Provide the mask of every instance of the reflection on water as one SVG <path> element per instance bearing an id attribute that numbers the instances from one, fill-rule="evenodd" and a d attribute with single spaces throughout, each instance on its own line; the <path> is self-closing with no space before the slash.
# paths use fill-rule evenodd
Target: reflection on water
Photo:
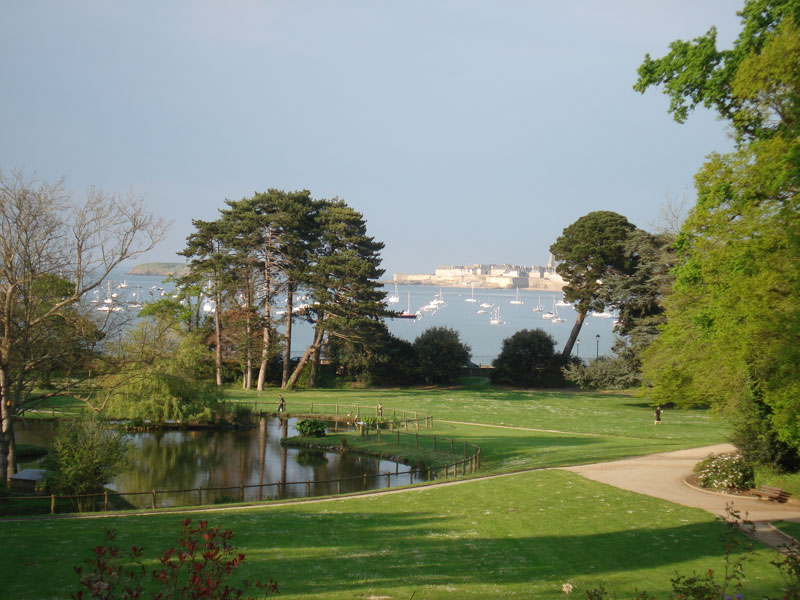
<path id="1" fill-rule="evenodd" d="M 131 433 L 128 437 L 131 444 L 130 463 L 126 470 L 107 487 L 122 492 L 147 492 L 125 498 L 137 506 L 151 506 L 153 490 L 184 490 L 175 494 L 157 493 L 157 506 L 170 506 L 209 503 L 226 499 L 238 500 L 243 496 L 247 500 L 325 495 L 406 484 L 410 482 L 409 474 L 395 474 L 408 471 L 408 467 L 377 458 L 283 447 L 280 443 L 280 437 L 297 435 L 294 429 L 295 419 L 261 418 L 257 427 L 245 430 L 225 431 L 160 431 Z M 54 423 L 29 422 L 18 425 L 16 442 L 49 446 L 54 430 Z M 426 479 L 424 473 L 414 473 L 413 482 Z M 209 490 L 222 487 L 233 488 L 226 490 Z M 254 486 L 243 490 L 237 486 Z"/>

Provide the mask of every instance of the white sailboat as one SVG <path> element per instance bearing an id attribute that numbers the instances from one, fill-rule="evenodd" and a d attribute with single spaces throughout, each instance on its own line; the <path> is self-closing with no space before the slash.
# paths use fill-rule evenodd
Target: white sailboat
<path id="1" fill-rule="evenodd" d="M 534 312 L 540 312 L 544 311 L 544 307 L 541 302 L 541 294 L 538 298 L 538 304 L 531 310 Z"/>
<path id="2" fill-rule="evenodd" d="M 521 300 L 520 301 L 519 293 L 519 289 L 517 286 L 516 291 L 516 297 L 515 299 L 510 301 L 510 304 L 515 305 L 521 305 L 525 303 Z"/>
<path id="3" fill-rule="evenodd" d="M 396 282 L 394 288 L 394 293 L 387 297 L 386 299 L 386 303 L 389 304 L 395 304 L 399 303 L 400 300 L 398 290 Z"/>
<path id="4" fill-rule="evenodd" d="M 465 299 L 465 302 L 473 303 L 477 302 L 474 296 L 474 284 L 471 284 L 471 295 L 470 297 Z"/>
<path id="5" fill-rule="evenodd" d="M 500 312 L 500 308 L 499 306 L 495 308 L 489 321 L 490 325 L 500 325 L 504 323 L 501 318 Z"/>
<path id="6" fill-rule="evenodd" d="M 563 318 L 558 315 L 557 308 L 557 303 L 554 305 L 553 312 L 554 315 L 551 321 L 553 323 L 565 323 L 566 319 Z"/>

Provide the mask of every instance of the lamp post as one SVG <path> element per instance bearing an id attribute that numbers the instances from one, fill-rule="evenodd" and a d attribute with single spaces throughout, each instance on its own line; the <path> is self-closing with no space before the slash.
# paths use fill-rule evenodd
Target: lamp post
<path id="1" fill-rule="evenodd" d="M 597 334 L 596 337 L 596 359 L 599 359 L 599 346 L 600 334 Z"/>
<path id="2" fill-rule="evenodd" d="M 579 357 L 580 355 L 580 339 L 576 340 L 576 356 Z"/>

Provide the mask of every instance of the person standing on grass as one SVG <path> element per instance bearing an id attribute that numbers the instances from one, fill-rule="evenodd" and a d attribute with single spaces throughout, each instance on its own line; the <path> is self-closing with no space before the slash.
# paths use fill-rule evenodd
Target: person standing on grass
<path id="1" fill-rule="evenodd" d="M 279 398 L 278 411 L 279 413 L 284 412 L 285 412 L 285 402 L 283 396 L 279 394 Z"/>
<path id="2" fill-rule="evenodd" d="M 654 424 L 656 425 L 660 425 L 662 424 L 661 419 L 662 410 L 661 410 L 660 406 L 656 406 L 654 415 L 655 419 Z"/>
<path id="3" fill-rule="evenodd" d="M 382 418 L 383 408 L 381 403 L 378 403 L 377 408 L 377 416 Z"/>

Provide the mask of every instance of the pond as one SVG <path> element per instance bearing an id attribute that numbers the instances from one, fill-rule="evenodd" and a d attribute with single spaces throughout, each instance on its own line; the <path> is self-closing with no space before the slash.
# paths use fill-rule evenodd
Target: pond
<path id="1" fill-rule="evenodd" d="M 107 487 L 121 493 L 142 492 L 135 495 L 126 495 L 125 499 L 136 507 L 152 506 L 152 490 L 157 490 L 158 507 L 205 504 L 229 500 L 238 501 L 243 495 L 246 500 L 316 496 L 398 486 L 428 479 L 424 472 L 409 474 L 409 467 L 392 461 L 349 453 L 325 452 L 283 447 L 279 442 L 282 437 L 298 435 L 295 429 L 296 419 L 265 418 L 260 419 L 257 427 L 241 430 L 210 431 L 206 430 L 165 430 L 130 433 L 128 437 L 130 444 L 129 466 Z M 49 447 L 57 424 L 50 422 L 30 421 L 16 425 L 16 443 Z M 169 493 L 160 490 L 183 490 Z M 214 490 L 208 488 L 229 488 L 224 490 Z"/>

